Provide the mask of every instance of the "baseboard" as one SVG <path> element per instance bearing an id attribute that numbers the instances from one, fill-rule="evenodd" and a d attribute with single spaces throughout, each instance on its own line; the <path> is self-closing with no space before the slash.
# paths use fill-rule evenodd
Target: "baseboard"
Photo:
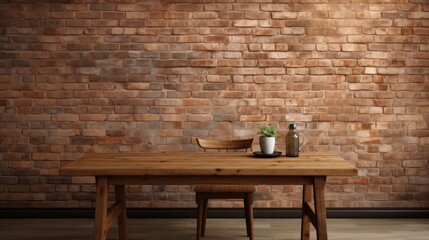
<path id="1" fill-rule="evenodd" d="M 383 208 L 331 208 L 327 210 L 327 218 L 429 218 L 429 208 L 395 208 L 391 209 Z M 94 209 L 56 209 L 52 208 L 46 209 L 26 209 L 21 208 L 17 209 L 0 209 L 0 218 L 94 218 Z M 132 208 L 127 210 L 128 218 L 196 218 L 196 209 L 183 208 L 164 208 L 148 209 Z M 300 218 L 301 214 L 301 209 L 283 208 L 278 209 L 272 208 L 268 209 L 264 208 L 254 209 L 254 218 Z M 229 208 L 225 209 L 213 208 L 208 210 L 208 217 L 213 218 L 238 218 L 244 217 L 243 209 L 235 209 Z"/>

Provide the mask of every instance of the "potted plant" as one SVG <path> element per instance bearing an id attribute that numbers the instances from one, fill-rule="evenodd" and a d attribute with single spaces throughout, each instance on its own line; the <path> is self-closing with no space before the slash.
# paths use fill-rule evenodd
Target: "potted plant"
<path id="1" fill-rule="evenodd" d="M 275 143 L 275 138 L 277 134 L 277 129 L 271 126 L 268 126 L 264 125 L 259 128 L 259 134 L 261 134 L 259 141 L 260 147 L 262 154 L 272 154 L 274 153 Z"/>

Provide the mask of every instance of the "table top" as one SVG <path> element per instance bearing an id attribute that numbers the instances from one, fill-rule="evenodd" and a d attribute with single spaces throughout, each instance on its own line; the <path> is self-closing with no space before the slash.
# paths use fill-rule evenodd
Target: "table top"
<path id="1" fill-rule="evenodd" d="M 284 155 L 277 158 L 255 158 L 252 153 L 247 152 L 229 153 L 213 153 L 168 152 L 164 153 L 110 153 L 88 154 L 78 159 L 66 164 L 60 168 L 60 175 L 71 176 L 213 176 L 217 175 L 222 176 L 353 176 L 357 175 L 357 169 L 351 164 L 338 155 L 330 152 L 320 153 L 301 153 L 299 157 L 285 157 Z"/>

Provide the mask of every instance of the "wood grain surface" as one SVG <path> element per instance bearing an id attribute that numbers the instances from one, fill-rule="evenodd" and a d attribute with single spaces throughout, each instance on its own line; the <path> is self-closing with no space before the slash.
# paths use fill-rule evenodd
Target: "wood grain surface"
<path id="1" fill-rule="evenodd" d="M 60 168 L 60 174 L 70 176 L 184 176 L 211 176 L 215 175 L 226 176 L 350 176 L 357 175 L 357 169 L 351 164 L 335 153 L 304 153 L 296 158 L 292 158 L 283 156 L 276 158 L 256 158 L 250 153 L 176 153 L 168 152 L 170 153 L 115 153 L 89 154 L 82 157 L 65 165 Z"/>

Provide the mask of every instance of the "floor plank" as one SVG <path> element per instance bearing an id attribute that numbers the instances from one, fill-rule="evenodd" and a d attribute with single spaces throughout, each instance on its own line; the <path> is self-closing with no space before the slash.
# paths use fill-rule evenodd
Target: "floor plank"
<path id="1" fill-rule="evenodd" d="M 429 235 L 429 219 L 328 219 L 328 239 L 333 240 L 378 240 L 382 239 L 397 240 L 427 240 Z M 0 219 L 0 235 L 2 240 L 86 240 L 92 238 L 93 224 L 93 219 Z M 196 224 L 196 219 L 129 219 L 129 240 L 195 240 Z M 254 224 L 255 240 L 296 240 L 300 238 L 300 219 L 266 219 L 256 218 Z M 208 219 L 205 240 L 246 240 L 245 219 L 233 218 L 235 219 Z M 118 239 L 117 226 L 115 223 L 108 235 L 108 240 Z M 316 239 L 313 227 L 310 240 Z"/>

